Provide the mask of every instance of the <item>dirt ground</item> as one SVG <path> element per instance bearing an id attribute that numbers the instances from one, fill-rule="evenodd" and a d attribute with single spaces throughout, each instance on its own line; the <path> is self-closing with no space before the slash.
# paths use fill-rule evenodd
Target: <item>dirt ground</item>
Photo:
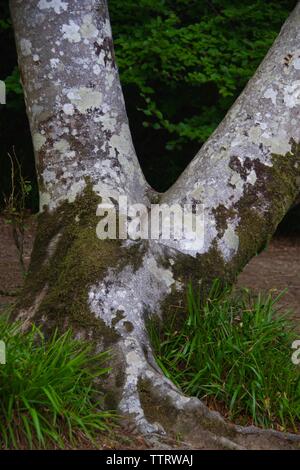
<path id="1" fill-rule="evenodd" d="M 0 216 L 0 308 L 14 301 L 15 295 L 22 286 L 23 282 L 23 277 L 18 258 L 18 252 L 14 243 L 12 235 L 12 226 L 6 222 L 4 218 Z M 26 223 L 26 227 L 24 245 L 24 261 L 26 265 L 28 265 L 33 244 L 36 225 L 34 216 L 31 216 Z M 11 296 L 8 294 L 14 294 Z"/>
<path id="2" fill-rule="evenodd" d="M 300 331 L 300 235 L 291 237 L 275 237 L 269 245 L 267 249 L 251 260 L 239 277 L 238 281 L 238 285 L 250 288 L 257 292 L 266 292 L 271 291 L 275 293 L 287 289 L 287 292 L 280 302 L 281 308 L 291 310 L 291 315 Z M 0 219 L 0 308 L 10 303 L 15 299 L 14 295 L 10 296 L 9 294 L 15 294 L 22 285 L 23 279 L 19 264 L 17 251 L 12 238 L 12 230 L 10 225 L 6 223 L 2 216 Z M 36 223 L 34 215 L 28 219 L 25 239 L 24 260 L 28 264 L 34 239 Z"/>
<path id="3" fill-rule="evenodd" d="M 262 252 L 251 260 L 240 275 L 238 279 L 238 285 L 250 288 L 257 292 L 268 292 L 279 293 L 286 289 L 288 290 L 281 299 L 279 304 L 283 311 L 290 310 L 290 316 L 295 322 L 296 329 L 300 332 L 300 235 L 287 238 L 282 236 L 274 237 L 266 250 Z"/>

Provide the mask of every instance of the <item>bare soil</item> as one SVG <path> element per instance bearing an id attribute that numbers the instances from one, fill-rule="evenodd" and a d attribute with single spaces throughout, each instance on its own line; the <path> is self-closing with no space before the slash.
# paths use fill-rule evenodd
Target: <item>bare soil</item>
<path id="1" fill-rule="evenodd" d="M 251 260 L 240 275 L 238 279 L 238 286 L 251 288 L 254 292 L 270 292 L 276 295 L 286 289 L 287 291 L 279 301 L 279 305 L 283 311 L 290 311 L 290 318 L 295 321 L 296 328 L 300 331 L 300 236 L 293 236 L 291 237 L 275 237 L 271 242 L 265 251 L 262 252 Z"/>
<path id="2" fill-rule="evenodd" d="M 14 300 L 15 296 L 22 286 L 24 279 L 18 257 L 18 252 L 13 239 L 12 232 L 12 228 L 5 218 L 0 216 L 0 308 L 10 303 Z M 36 224 L 36 220 L 35 216 L 29 216 L 26 222 L 24 244 L 24 261 L 26 266 L 28 266 L 35 236 Z"/>

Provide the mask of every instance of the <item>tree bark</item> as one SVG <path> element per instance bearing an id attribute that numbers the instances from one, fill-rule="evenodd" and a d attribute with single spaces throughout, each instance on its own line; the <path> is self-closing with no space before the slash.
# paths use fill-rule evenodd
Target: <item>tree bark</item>
<path id="1" fill-rule="evenodd" d="M 207 284 L 216 276 L 233 282 L 237 274 L 268 240 L 299 193 L 300 183 L 299 123 L 300 101 L 300 3 L 294 10 L 262 64 L 223 121 L 178 180 L 165 194 L 157 194 L 145 181 L 133 147 L 113 49 L 112 37 L 106 1 L 86 0 L 26 0 L 10 0 L 20 69 L 34 146 L 41 201 L 38 228 L 29 271 L 14 317 L 42 325 L 46 332 L 58 326 L 63 329 L 71 326 L 78 337 L 92 338 L 99 348 L 111 348 L 113 369 L 106 387 L 107 406 L 116 407 L 132 419 L 143 433 L 177 430 L 185 436 L 197 432 L 204 447 L 262 447 L 267 444 L 274 447 L 298 445 L 298 437 L 252 428 L 240 428 L 226 423 L 219 414 L 210 411 L 197 399 L 184 397 L 163 375 L 155 362 L 146 328 L 147 318 L 163 318 L 174 311 L 174 306 L 183 305 L 186 283 Z M 96 235 L 97 205 L 107 197 L 116 199 L 125 194 L 130 203 L 144 203 L 149 209 L 152 202 L 203 205 L 205 214 L 204 243 L 191 249 L 183 240 L 100 240 Z"/>

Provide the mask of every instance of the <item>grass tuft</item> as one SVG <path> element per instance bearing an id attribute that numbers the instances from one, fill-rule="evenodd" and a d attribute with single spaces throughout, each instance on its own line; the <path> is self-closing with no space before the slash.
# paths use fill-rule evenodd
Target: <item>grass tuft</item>
<path id="1" fill-rule="evenodd" d="M 296 337 L 291 325 L 285 317 L 277 313 L 277 303 L 280 297 L 258 295 L 255 299 L 247 289 L 238 294 L 233 294 L 229 287 L 221 287 L 221 283 L 216 279 L 205 301 L 195 294 L 190 285 L 187 295 L 187 306 L 188 314 L 183 321 L 182 327 L 175 329 L 175 316 L 159 329 L 155 325 L 150 323 L 149 330 L 157 361 L 164 373 L 169 378 L 188 395 L 200 397 L 211 407 L 223 412 L 228 418 L 242 424 L 252 424 L 284 430 L 300 431 L 300 369 L 291 362 L 292 351 L 291 346 Z"/>
<path id="2" fill-rule="evenodd" d="M 71 331 L 59 335 L 56 331 L 49 340 L 45 339 L 41 331 L 35 326 L 23 334 L 18 323 L 11 324 L 0 316 L 0 339 L 6 343 L 6 364 L 0 364 L 0 448 L 45 448 L 49 447 L 60 448 L 75 446 L 78 441 L 83 440 L 95 444 L 95 438 L 101 432 L 109 430 L 116 417 L 114 413 L 102 409 L 102 398 L 94 386 L 95 382 L 107 374 L 109 370 L 104 366 L 108 358 L 108 353 L 93 354 L 91 344 L 73 339 Z"/>

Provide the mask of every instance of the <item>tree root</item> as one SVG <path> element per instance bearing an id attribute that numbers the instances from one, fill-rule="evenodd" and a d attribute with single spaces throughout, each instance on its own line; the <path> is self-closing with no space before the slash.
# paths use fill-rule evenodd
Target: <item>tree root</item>
<path id="1" fill-rule="evenodd" d="M 300 449 L 300 435 L 282 432 L 270 429 L 261 429 L 254 426 L 244 427 L 227 422 L 218 412 L 210 410 L 199 398 L 185 396 L 172 382 L 165 377 L 155 363 L 150 346 L 145 349 L 145 345 L 141 346 L 140 342 L 132 336 L 125 339 L 120 345 L 126 361 L 126 377 L 119 408 L 122 413 L 131 419 L 131 424 L 151 442 L 154 438 L 157 443 L 163 443 L 167 437 L 179 438 L 185 448 L 188 442 L 191 448 L 208 449 L 229 449 L 234 450 L 257 449 Z"/>

